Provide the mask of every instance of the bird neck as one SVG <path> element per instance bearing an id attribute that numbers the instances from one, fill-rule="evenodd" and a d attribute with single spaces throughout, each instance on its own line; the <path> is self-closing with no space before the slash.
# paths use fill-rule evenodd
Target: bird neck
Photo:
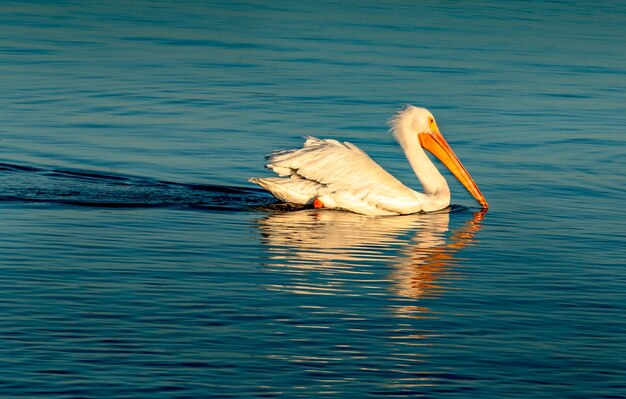
<path id="1" fill-rule="evenodd" d="M 398 140 L 414 172 L 421 184 L 426 195 L 433 196 L 450 196 L 450 192 L 449 187 L 445 179 L 428 156 L 420 144 L 417 135 L 411 132 L 407 134 L 401 135 L 402 139 Z"/>

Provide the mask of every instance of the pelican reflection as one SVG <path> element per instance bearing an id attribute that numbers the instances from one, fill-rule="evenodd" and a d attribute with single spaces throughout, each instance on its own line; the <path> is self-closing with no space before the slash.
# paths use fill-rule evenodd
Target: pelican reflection
<path id="1" fill-rule="evenodd" d="M 293 273 L 291 281 L 275 284 L 268 288 L 308 294 L 339 295 L 388 295 L 384 291 L 390 288 L 397 297 L 418 298 L 439 292 L 442 288 L 434 281 L 456 262 L 455 255 L 459 250 L 472 243 L 474 235 L 479 229 L 484 212 L 474 213 L 471 219 L 449 232 L 450 213 L 446 212 L 375 218 L 352 213 L 326 210 L 303 210 L 299 211 L 274 213 L 256 221 L 267 253 L 266 268 L 284 273 Z"/>

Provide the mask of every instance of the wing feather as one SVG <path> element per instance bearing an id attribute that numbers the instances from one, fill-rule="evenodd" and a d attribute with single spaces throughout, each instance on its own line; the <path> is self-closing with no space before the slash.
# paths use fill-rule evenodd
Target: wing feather
<path id="1" fill-rule="evenodd" d="M 307 137 L 303 147 L 299 149 L 276 151 L 267 156 L 267 167 L 282 176 L 295 175 L 299 177 L 325 186 L 328 192 L 347 193 L 351 196 L 359 197 L 370 202 L 383 209 L 394 211 L 416 200 L 416 192 L 407 187 L 381 167 L 356 145 L 331 139 L 320 139 L 313 137 Z"/>

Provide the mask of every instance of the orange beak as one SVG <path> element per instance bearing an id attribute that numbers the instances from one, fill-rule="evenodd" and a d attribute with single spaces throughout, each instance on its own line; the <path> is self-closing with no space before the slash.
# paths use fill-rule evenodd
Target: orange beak
<path id="1" fill-rule="evenodd" d="M 488 205 L 484 197 L 475 182 L 467 171 L 441 134 L 434 120 L 430 124 L 432 133 L 421 133 L 418 135 L 421 146 L 430 152 L 440 160 L 464 186 L 468 190 L 484 209 L 488 209 Z"/>

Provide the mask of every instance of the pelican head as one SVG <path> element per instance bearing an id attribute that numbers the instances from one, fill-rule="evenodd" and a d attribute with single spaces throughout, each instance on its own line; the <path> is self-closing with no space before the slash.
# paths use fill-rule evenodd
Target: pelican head
<path id="1" fill-rule="evenodd" d="M 406 149 L 406 146 L 413 142 L 416 134 L 420 146 L 430 152 L 440 160 L 464 186 L 481 205 L 484 209 L 488 209 L 488 204 L 476 184 L 440 132 L 434 117 L 431 112 L 424 108 L 408 105 L 396 114 L 390 121 L 391 129 L 401 146 Z"/>

